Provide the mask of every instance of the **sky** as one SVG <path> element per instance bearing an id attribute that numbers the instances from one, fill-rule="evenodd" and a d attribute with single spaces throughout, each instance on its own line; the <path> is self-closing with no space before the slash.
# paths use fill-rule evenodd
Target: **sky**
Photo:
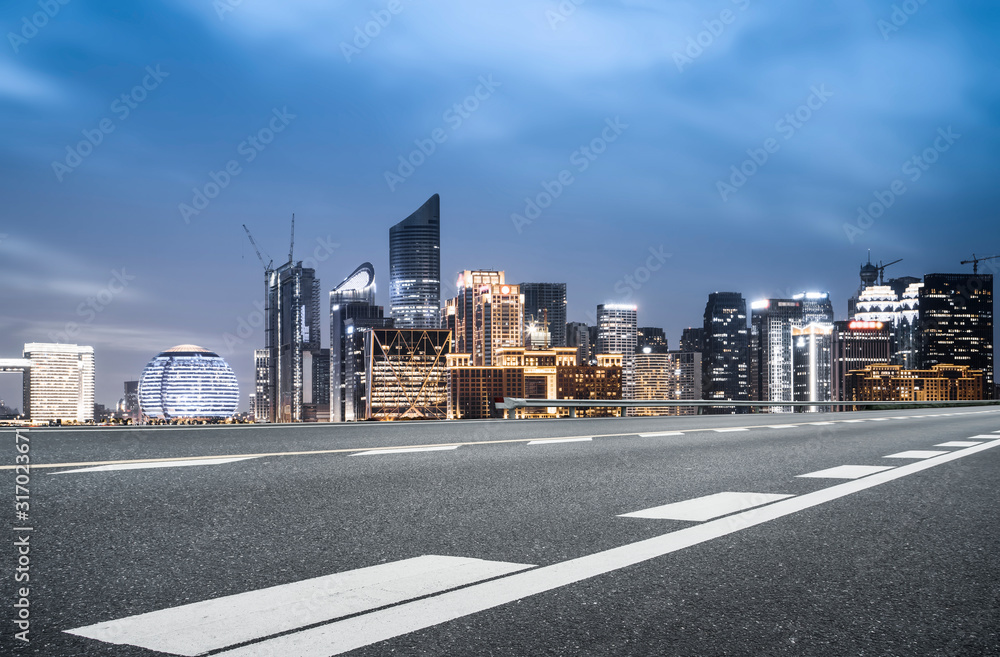
<path id="1" fill-rule="evenodd" d="M 1000 155 L 1000 9 L 992 2 L 740 0 L 685 2 L 655 0 L 353 1 L 180 0 L 162 1 L 7 0 L 0 8 L 0 190 L 0 357 L 18 357 L 25 342 L 71 342 L 95 347 L 97 402 L 112 405 L 158 351 L 189 342 L 220 353 L 237 373 L 244 410 L 253 387 L 252 353 L 265 339 L 256 321 L 263 298 L 263 268 L 242 228 L 246 223 L 268 261 L 285 262 L 295 213 L 294 257 L 315 268 L 326 293 L 365 260 L 375 264 L 379 303 L 388 304 L 388 229 L 436 193 L 441 196 L 443 298 L 451 295 L 460 269 L 503 269 L 509 282 L 567 282 L 569 320 L 593 323 L 599 302 L 637 303 L 640 326 L 662 326 L 674 348 L 684 327 L 700 324 L 709 292 L 738 291 L 751 300 L 829 290 L 840 320 L 870 249 L 874 262 L 901 259 L 886 276 L 971 271 L 961 260 L 1000 253 L 997 174 Z M 0 375 L 0 398 L 20 408 L 20 377 Z"/>

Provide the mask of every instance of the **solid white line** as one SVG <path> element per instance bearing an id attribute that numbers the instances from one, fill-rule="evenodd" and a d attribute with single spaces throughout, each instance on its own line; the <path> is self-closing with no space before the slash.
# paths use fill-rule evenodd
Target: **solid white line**
<path id="1" fill-rule="evenodd" d="M 930 458 L 950 453 L 945 451 L 923 450 L 911 450 L 889 455 L 882 458 L 920 459 Z"/>
<path id="2" fill-rule="evenodd" d="M 427 555 L 418 557 L 180 606 L 74 629 L 66 632 L 114 644 L 127 644 L 178 655 L 192 656 L 334 619 L 530 568 L 526 565 L 446 556 Z"/>
<path id="3" fill-rule="evenodd" d="M 797 477 L 810 478 L 825 478 L 856 479 L 887 470 L 892 469 L 892 466 L 843 465 L 810 473 L 799 475 Z"/>
<path id="4" fill-rule="evenodd" d="M 869 418 L 870 421 L 885 421 L 892 418 Z"/>
<path id="5" fill-rule="evenodd" d="M 389 454 L 395 454 L 421 452 L 440 451 L 452 450 L 457 449 L 458 445 L 446 445 L 442 446 L 418 447 L 411 448 L 377 449 L 351 454 L 351 456 L 365 456 Z"/>
<path id="6" fill-rule="evenodd" d="M 835 423 L 833 422 L 824 421 L 822 422 L 813 422 L 809 423 L 810 425 L 817 426 L 832 425 Z"/>
<path id="7" fill-rule="evenodd" d="M 701 497 L 655 507 L 635 512 L 623 514 L 617 517 L 655 519 L 684 520 L 700 522 L 759 506 L 790 497 L 788 494 L 774 494 L 731 492 L 722 492 Z"/>
<path id="8" fill-rule="evenodd" d="M 990 434 L 979 434 L 977 435 L 968 437 L 971 439 L 989 439 L 993 440 L 997 439 L 997 436 Z"/>
<path id="9" fill-rule="evenodd" d="M 767 428 L 777 429 L 788 428 L 796 428 L 800 425 L 786 424 L 782 424 L 784 425 L 768 425 Z"/>
<path id="10" fill-rule="evenodd" d="M 527 443 L 528 446 L 537 445 L 543 445 L 557 443 L 582 442 L 592 441 L 592 437 L 582 437 L 578 438 L 568 438 L 550 439 L 534 440 Z"/>
<path id="11" fill-rule="evenodd" d="M 67 470 L 50 473 L 56 475 L 61 474 L 91 472 L 101 472 L 127 470 L 180 467 L 214 465 L 249 460 L 256 457 L 238 457 L 236 458 L 210 458 L 194 460 L 176 461 L 163 461 L 147 463 L 132 463 L 107 465 Z"/>
<path id="12" fill-rule="evenodd" d="M 937 447 L 968 447 L 976 445 L 981 444 L 981 441 L 965 440 L 967 441 L 950 441 L 933 446 Z"/>
<path id="13" fill-rule="evenodd" d="M 644 438 L 649 437 L 672 436 L 679 436 L 686 435 L 682 432 L 672 431 L 674 432 L 643 433 L 638 435 Z"/>
<path id="14" fill-rule="evenodd" d="M 646 561 L 856 493 L 920 471 L 1000 445 L 1000 439 L 935 459 L 916 462 L 865 478 L 840 484 L 649 539 L 420 600 L 220 653 L 212 657 L 260 657 L 278 655 L 294 655 L 298 657 L 329 657 L 446 622 Z"/>
<path id="15" fill-rule="evenodd" d="M 859 419 L 852 419 L 848 420 L 842 420 L 839 422 L 848 423 L 859 423 L 864 422 L 867 420 Z"/>
<path id="16" fill-rule="evenodd" d="M 718 428 L 712 430 L 715 432 L 721 433 L 736 432 L 740 432 L 747 431 L 750 429 L 744 428 Z"/>

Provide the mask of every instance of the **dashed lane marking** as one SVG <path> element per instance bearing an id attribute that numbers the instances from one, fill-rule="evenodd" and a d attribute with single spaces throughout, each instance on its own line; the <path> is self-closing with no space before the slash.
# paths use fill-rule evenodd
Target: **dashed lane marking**
<path id="1" fill-rule="evenodd" d="M 405 448 L 397 448 L 377 449 L 350 454 L 352 456 L 365 456 L 408 453 L 440 451 L 453 450 L 458 448 L 458 445 L 443 445 L 441 446 L 415 447 Z"/>
<path id="2" fill-rule="evenodd" d="M 983 441 L 964 440 L 966 441 L 950 441 L 943 443 L 935 445 L 935 447 L 967 447 L 974 446 L 979 444 Z"/>
<path id="3" fill-rule="evenodd" d="M 533 440 L 528 442 L 527 445 L 531 446 L 544 445 L 558 443 L 581 442 L 587 442 L 592 441 L 592 437 L 578 437 L 576 438 L 563 438 L 549 439 Z"/>
<path id="4" fill-rule="evenodd" d="M 649 437 L 672 436 L 683 436 L 685 432 L 674 431 L 670 432 L 643 433 L 639 434 L 639 436 L 645 438 Z"/>
<path id="5" fill-rule="evenodd" d="M 216 458 L 185 460 L 164 461 L 141 463 L 126 463 L 74 469 L 51 473 L 57 475 L 75 473 L 117 471 L 147 469 L 181 467 L 215 465 L 249 460 L 255 457 L 239 457 L 235 458 Z"/>
<path id="6" fill-rule="evenodd" d="M 749 429 L 740 427 L 733 427 L 731 428 L 719 428 L 713 429 L 713 431 L 719 433 L 740 432 L 749 431 Z"/>
<path id="7" fill-rule="evenodd" d="M 950 453 L 946 451 L 924 450 L 909 450 L 882 457 L 885 458 L 913 459 L 925 459 Z"/>
<path id="8" fill-rule="evenodd" d="M 618 517 L 652 519 L 683 520 L 700 522 L 778 501 L 793 496 L 786 494 L 775 494 L 732 492 L 722 492 L 714 494 L 655 507 L 631 513 L 622 514 Z"/>
<path id="9" fill-rule="evenodd" d="M 844 465 L 800 475 L 797 477 L 810 478 L 827 478 L 850 479 L 856 479 L 891 469 L 893 466 Z"/>

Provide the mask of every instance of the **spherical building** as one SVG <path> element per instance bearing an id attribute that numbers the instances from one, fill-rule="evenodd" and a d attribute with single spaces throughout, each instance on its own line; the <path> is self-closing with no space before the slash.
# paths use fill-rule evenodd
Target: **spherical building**
<path id="1" fill-rule="evenodd" d="M 225 360 L 215 353 L 194 345 L 179 345 L 161 353 L 151 360 L 142 373 L 139 385 L 139 403 L 143 414 L 153 418 L 171 419 L 194 418 L 227 418 L 234 414 L 238 406 L 239 392 L 236 376 Z"/>

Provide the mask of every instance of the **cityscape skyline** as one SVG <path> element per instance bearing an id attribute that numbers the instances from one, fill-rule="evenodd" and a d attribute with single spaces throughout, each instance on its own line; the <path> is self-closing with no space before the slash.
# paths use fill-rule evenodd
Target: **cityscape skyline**
<path id="1" fill-rule="evenodd" d="M 37 34 L 13 42 L 0 67 L 0 116 L 12 129 L 0 149 L 7 203 L 0 230 L 0 354 L 15 355 L 30 342 L 68 342 L 95 347 L 98 401 L 109 405 L 154 355 L 177 344 L 198 344 L 225 357 L 239 378 L 242 410 L 254 386 L 253 351 L 262 347 L 260 265 L 240 226 L 246 222 L 266 255 L 282 261 L 290 215 L 296 213 L 296 252 L 322 281 L 320 318 L 328 317 L 328 292 L 363 260 L 378 271 L 376 304 L 390 307 L 386 232 L 435 194 L 441 194 L 441 299 L 453 297 L 456 274 L 467 269 L 504 269 L 510 282 L 567 282 L 567 320 L 595 324 L 598 303 L 637 303 L 640 326 L 662 327 L 674 346 L 685 328 L 701 326 L 706 296 L 715 291 L 739 291 L 747 301 L 829 290 L 840 320 L 870 247 L 877 263 L 903 258 L 887 275 L 969 272 L 959 261 L 996 253 L 1000 239 L 992 174 L 1000 156 L 1000 89 L 992 63 L 999 15 L 992 9 L 926 4 L 899 29 L 880 29 L 892 10 L 888 4 L 832 7 L 726 2 L 736 19 L 717 35 L 705 31 L 721 10 L 694 3 L 585 5 L 553 21 L 553 8 L 532 3 L 407 5 L 362 48 L 353 41 L 383 7 L 243 3 L 220 15 L 209 3 L 152 1 L 139 7 L 119 2 L 65 5 Z M 16 36 L 38 3 L 9 3 L 0 8 L 0 20 Z M 18 406 L 19 380 L 0 376 L 0 399 Z"/>

